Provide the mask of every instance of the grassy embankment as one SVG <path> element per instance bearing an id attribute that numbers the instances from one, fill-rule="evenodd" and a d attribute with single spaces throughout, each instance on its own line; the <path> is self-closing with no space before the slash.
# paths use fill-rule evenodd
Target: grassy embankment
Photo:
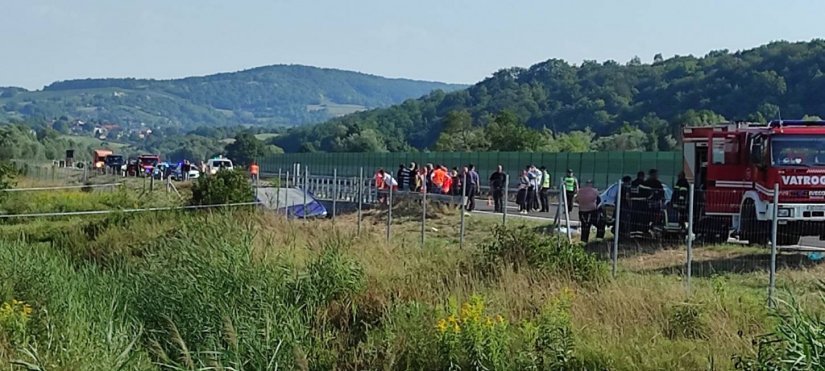
<path id="1" fill-rule="evenodd" d="M 369 212 L 362 235 L 356 237 L 354 218 L 348 215 L 335 221 L 288 222 L 268 213 L 252 210 L 171 212 L 0 222 L 0 301 L 10 305 L 0 311 L 0 368 L 16 363 L 46 369 L 90 370 L 222 367 L 238 369 L 448 369 L 451 364 L 469 368 L 481 366 L 503 369 L 579 369 L 660 370 L 731 369 L 734 355 L 752 356 L 756 351 L 752 340 L 772 330 L 776 322 L 765 307 L 766 271 L 758 270 L 731 271 L 737 259 L 756 264 L 752 250 L 739 248 L 697 248 L 697 273 L 689 297 L 678 272 L 685 255 L 675 249 L 623 255 L 617 279 L 607 277 L 607 265 L 560 241 L 539 239 L 535 223 L 511 221 L 525 229 L 503 232 L 504 244 L 489 242 L 498 220 L 473 216 L 468 224 L 467 249 L 458 249 L 458 215 L 445 209 L 432 214 L 425 248 L 419 248 L 418 214 L 397 211 L 393 241 L 386 242 L 382 215 Z M 104 209 L 181 203 L 165 193 L 144 194 L 130 189 L 117 192 L 14 194 L 0 208 L 8 212 Z M 788 285 L 811 310 L 822 311 L 815 283 L 825 272 L 824 267 L 791 265 L 780 270 L 780 285 Z"/>

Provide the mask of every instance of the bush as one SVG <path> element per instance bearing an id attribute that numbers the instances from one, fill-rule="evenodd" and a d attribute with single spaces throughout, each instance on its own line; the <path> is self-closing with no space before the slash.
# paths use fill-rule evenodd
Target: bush
<path id="1" fill-rule="evenodd" d="M 438 331 L 439 349 L 445 367 L 451 369 L 473 369 L 477 370 L 490 369 L 505 369 L 506 356 L 508 347 L 508 324 L 501 315 L 493 316 L 486 313 L 484 299 L 480 296 L 474 295 L 458 309 L 457 305 L 452 305 L 450 315 L 439 320 L 436 325 Z"/>
<path id="2" fill-rule="evenodd" d="M 566 238 L 557 235 L 549 236 L 527 228 L 523 226 L 512 228 L 497 226 L 493 231 L 493 235 L 481 247 L 480 259 L 481 269 L 489 273 L 494 273 L 503 264 L 512 265 L 517 272 L 523 266 L 567 274 L 572 278 L 578 281 L 598 281 L 604 279 L 607 273 L 606 266 L 593 255 L 586 252 L 580 244 L 568 242 Z"/>
<path id="3" fill-rule="evenodd" d="M 535 322 L 525 321 L 521 327 L 524 340 L 523 348 L 518 354 L 517 362 L 520 369 L 548 370 L 569 369 L 573 361 L 574 341 L 572 327 L 571 307 L 574 294 L 569 290 L 564 290 L 549 301 L 544 308 Z"/>
<path id="4" fill-rule="evenodd" d="M 215 205 L 235 203 L 242 203 L 254 201 L 254 192 L 246 174 L 239 170 L 222 170 L 213 175 L 201 176 L 193 186 L 191 203 L 194 205 Z"/>
<path id="5" fill-rule="evenodd" d="M 701 306 L 693 303 L 682 303 L 671 307 L 667 312 L 667 319 L 664 328 L 665 335 L 670 339 L 686 338 L 687 339 L 702 339 L 706 337 L 707 323 Z"/>

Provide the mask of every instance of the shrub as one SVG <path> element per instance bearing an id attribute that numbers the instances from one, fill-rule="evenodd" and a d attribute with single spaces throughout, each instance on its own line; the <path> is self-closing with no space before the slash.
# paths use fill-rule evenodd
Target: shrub
<path id="1" fill-rule="evenodd" d="M 501 264 L 512 265 L 517 272 L 523 266 L 567 274 L 577 281 L 599 281 L 606 277 L 606 266 L 593 255 L 586 252 L 580 244 L 568 242 L 566 238 L 557 235 L 549 236 L 527 228 L 523 226 L 512 228 L 498 226 L 493 229 L 493 235 L 481 246 L 480 267 L 487 272 L 495 272 Z"/>
<path id="2" fill-rule="evenodd" d="M 548 301 L 535 322 L 525 321 L 521 327 L 524 344 L 517 361 L 519 369 L 533 369 L 540 370 L 563 369 L 569 368 L 573 361 L 574 340 L 572 328 L 571 307 L 574 296 L 572 291 L 566 289 Z"/>
<path id="3" fill-rule="evenodd" d="M 252 202 L 254 199 L 254 192 L 246 174 L 239 170 L 222 170 L 213 175 L 204 176 L 199 178 L 192 188 L 192 196 L 191 203 L 195 205 L 216 205 L 223 204 Z"/>
<path id="4" fill-rule="evenodd" d="M 667 319 L 664 328 L 664 332 L 667 337 L 671 339 L 685 338 L 690 339 L 701 339 L 706 337 L 707 324 L 703 309 L 700 305 L 692 303 L 682 303 L 671 307 L 667 312 Z"/>
<path id="5" fill-rule="evenodd" d="M 24 345 L 27 340 L 28 326 L 29 321 L 33 312 L 32 308 L 29 304 L 13 299 L 10 301 L 4 302 L 0 307 L 0 334 L 0 338 L 7 337 L 5 340 L 15 345 L 19 346 Z"/>
<path id="6" fill-rule="evenodd" d="M 439 319 L 436 325 L 438 331 L 439 349 L 445 367 L 452 369 L 504 369 L 506 353 L 508 346 L 508 324 L 501 315 L 491 316 L 486 313 L 484 299 L 480 296 L 474 294 L 469 301 L 462 304 L 460 310 L 456 305 L 452 305 L 450 315 L 445 318 Z"/>

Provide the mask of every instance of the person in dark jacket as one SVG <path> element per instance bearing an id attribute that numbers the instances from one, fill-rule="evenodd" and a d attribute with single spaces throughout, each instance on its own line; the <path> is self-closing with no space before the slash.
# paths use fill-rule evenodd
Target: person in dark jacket
<path id="1" fill-rule="evenodd" d="M 489 184 L 491 195 L 494 201 L 495 209 L 494 207 L 495 212 L 503 212 L 503 200 L 505 187 L 507 186 L 507 175 L 504 173 L 502 165 L 498 165 L 496 171 L 492 173 L 489 179 Z"/>
<path id="2" fill-rule="evenodd" d="M 398 184 L 399 189 L 403 191 L 405 184 L 409 184 L 411 172 L 404 164 L 400 164 L 396 176 L 396 180 Z"/>
<path id="3" fill-rule="evenodd" d="M 417 164 L 415 162 L 411 162 L 409 170 L 408 185 L 408 189 L 414 192 L 419 190 L 416 187 L 416 179 L 415 179 L 419 171 Z M 403 182 L 402 185 L 403 187 Z"/>
<path id="4" fill-rule="evenodd" d="M 680 172 L 670 201 L 671 205 L 677 214 L 679 223 L 684 225 L 687 221 L 688 216 L 689 192 L 690 185 L 684 172 Z"/>

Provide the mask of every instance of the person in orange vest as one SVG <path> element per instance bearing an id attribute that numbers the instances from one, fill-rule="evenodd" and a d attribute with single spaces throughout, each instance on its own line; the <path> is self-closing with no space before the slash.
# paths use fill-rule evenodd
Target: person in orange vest
<path id="1" fill-rule="evenodd" d="M 259 167 L 256 162 L 253 161 L 250 166 L 250 173 L 253 181 L 257 181 L 259 177 Z"/>
<path id="2" fill-rule="evenodd" d="M 443 192 L 444 186 L 447 180 L 448 176 L 447 172 L 446 167 L 442 166 L 438 166 L 433 170 L 432 177 L 432 181 L 434 188 L 435 192 Z M 449 190 L 449 188 L 446 189 Z"/>

